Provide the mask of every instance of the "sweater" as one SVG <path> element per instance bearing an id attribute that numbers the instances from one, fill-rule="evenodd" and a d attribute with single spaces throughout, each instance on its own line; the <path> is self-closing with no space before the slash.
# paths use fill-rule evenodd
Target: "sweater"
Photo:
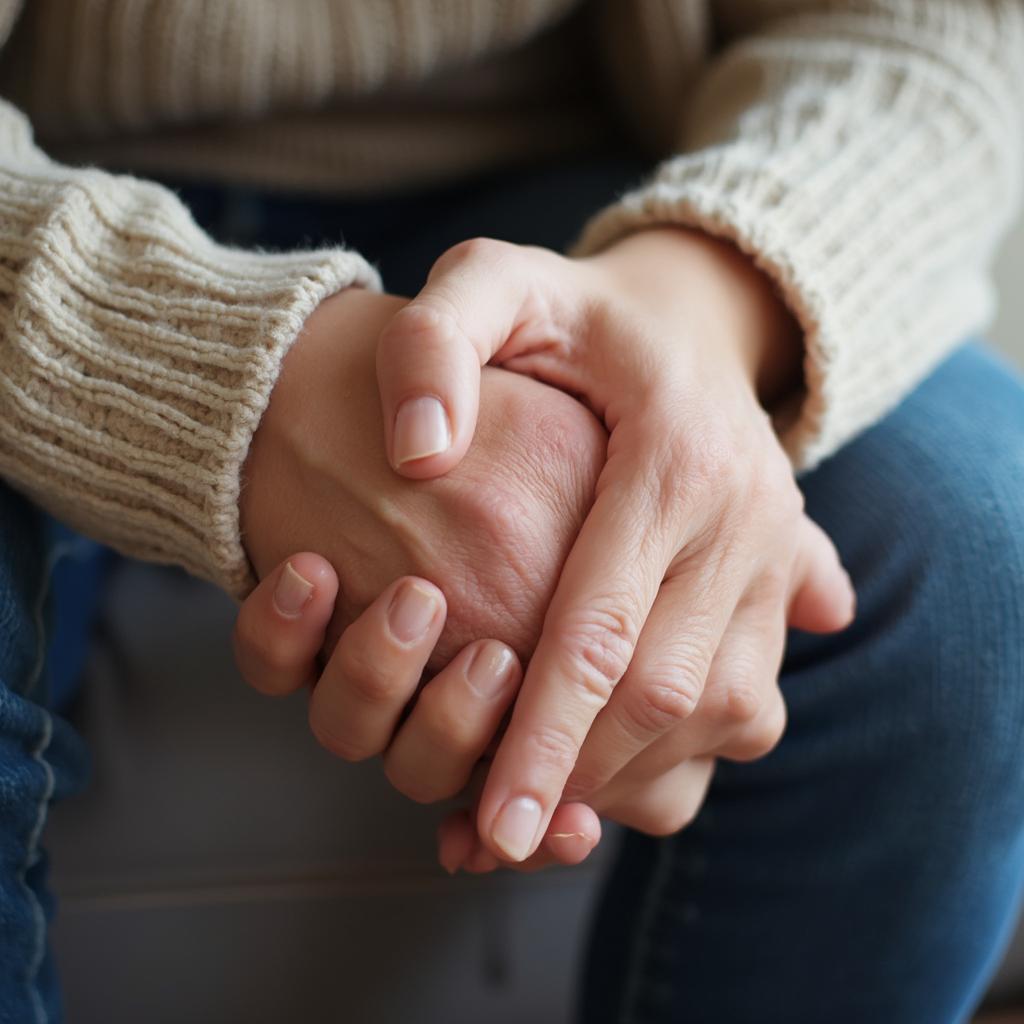
<path id="1" fill-rule="evenodd" d="M 223 247 L 201 232 L 174 193 L 137 175 L 149 173 L 354 194 L 366 190 L 441 182 L 539 157 L 557 158 L 625 132 L 652 156 L 652 177 L 593 215 L 573 252 L 588 255 L 647 225 L 683 224 L 732 241 L 769 276 L 803 330 L 805 386 L 774 418 L 797 471 L 812 467 L 890 409 L 965 335 L 983 328 L 995 310 L 989 264 L 1018 203 L 1024 98 L 1024 6 L 1013 0 L 345 0 L 0 0 L 0 476 L 70 525 L 133 556 L 176 563 L 241 597 L 254 583 L 238 530 L 240 471 L 286 352 L 319 301 L 345 287 L 381 288 L 378 273 L 357 253 L 341 247 L 276 255 Z"/>

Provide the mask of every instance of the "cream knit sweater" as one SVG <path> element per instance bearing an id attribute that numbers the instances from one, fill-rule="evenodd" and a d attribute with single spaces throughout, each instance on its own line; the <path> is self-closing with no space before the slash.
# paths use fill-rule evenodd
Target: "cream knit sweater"
<path id="1" fill-rule="evenodd" d="M 273 255 L 227 249 L 204 236 L 172 193 L 146 181 L 68 164 L 75 160 L 320 189 L 443 179 L 519 158 L 582 148 L 600 136 L 611 117 L 581 83 L 586 68 L 597 68 L 624 124 L 640 142 L 667 157 L 649 182 L 593 216 L 577 248 L 589 253 L 648 223 L 690 224 L 737 242 L 774 280 L 804 329 L 806 395 L 779 417 L 779 429 L 798 469 L 812 466 L 896 403 L 960 338 L 984 325 L 994 309 L 988 262 L 1018 200 L 1024 84 L 1024 11 L 1013 0 L 341 0 L 0 0 L 0 134 L 0 474 L 73 526 L 137 556 L 178 563 L 240 595 L 252 582 L 238 531 L 239 472 L 285 353 L 317 302 L 346 286 L 380 287 L 377 274 L 358 254 L 340 249 Z M 34 144 L 30 120 L 51 155 Z"/>

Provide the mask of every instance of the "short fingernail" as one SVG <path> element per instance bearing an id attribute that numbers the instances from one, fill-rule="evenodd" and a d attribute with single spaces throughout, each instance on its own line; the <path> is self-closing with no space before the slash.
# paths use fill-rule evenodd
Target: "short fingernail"
<path id="1" fill-rule="evenodd" d="M 495 641 L 491 641 L 480 645 L 474 653 L 466 669 L 466 676 L 472 688 L 485 698 L 495 697 L 504 690 L 516 658 L 508 647 Z"/>
<path id="2" fill-rule="evenodd" d="M 425 396 L 406 400 L 401 405 L 396 414 L 393 443 L 393 457 L 396 465 L 438 454 L 447 450 L 451 444 L 451 432 L 446 411 L 443 405 L 437 398 Z"/>
<path id="3" fill-rule="evenodd" d="M 405 583 L 400 588 L 392 600 L 388 613 L 389 626 L 394 636 L 402 643 L 410 643 L 419 639 L 425 634 L 433 621 L 438 609 L 438 602 L 435 594 L 418 586 L 414 583 Z"/>
<path id="4" fill-rule="evenodd" d="M 312 583 L 297 572 L 288 561 L 281 573 L 273 594 L 273 602 L 278 611 L 284 616 L 293 618 L 299 615 L 312 597 L 314 588 Z"/>
<path id="5" fill-rule="evenodd" d="M 538 801 L 530 797 L 518 797 L 508 801 L 502 809 L 493 825 L 491 835 L 492 839 L 505 856 L 514 861 L 522 861 L 532 852 L 535 839 L 541 823 L 542 810 Z"/>

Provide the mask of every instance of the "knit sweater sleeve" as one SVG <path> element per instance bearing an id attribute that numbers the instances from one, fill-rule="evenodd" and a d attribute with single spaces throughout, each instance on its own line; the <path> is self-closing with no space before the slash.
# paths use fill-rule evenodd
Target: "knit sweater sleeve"
<path id="1" fill-rule="evenodd" d="M 375 271 L 359 255 L 339 248 L 274 255 L 232 249 L 216 244 L 199 229 L 173 193 L 157 185 L 92 169 L 72 169 L 53 162 L 34 145 L 28 121 L 14 108 L 0 100 L 0 475 L 68 524 L 133 556 L 177 564 L 241 596 L 252 582 L 237 522 L 240 471 L 284 356 L 319 301 L 346 286 L 380 287 Z"/>
<path id="2" fill-rule="evenodd" d="M 770 276 L 802 327 L 805 344 L 805 391 L 775 416 L 781 437 L 798 469 L 809 469 L 887 411 L 961 339 L 985 325 L 995 306 L 988 270 L 993 251 L 1016 207 L 1021 157 L 1021 99 L 1024 92 L 1024 6 L 1013 0 L 724 0 L 714 7 L 720 26 L 735 32 L 688 101 L 680 152 L 661 165 L 652 179 L 591 219 L 575 251 L 591 253 L 646 225 L 670 223 L 696 227 L 733 241 Z"/>

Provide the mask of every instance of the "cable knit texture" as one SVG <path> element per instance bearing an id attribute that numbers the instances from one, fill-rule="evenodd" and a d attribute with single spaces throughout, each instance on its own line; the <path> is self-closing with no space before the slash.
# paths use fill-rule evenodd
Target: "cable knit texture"
<path id="1" fill-rule="evenodd" d="M 239 471 L 286 350 L 319 300 L 348 285 L 378 286 L 373 269 L 344 249 L 275 255 L 227 250 L 203 236 L 171 192 L 137 179 L 73 166 L 84 161 L 195 177 L 347 192 L 444 180 L 520 160 L 580 151 L 608 142 L 617 124 L 664 161 L 650 180 L 595 215 L 575 251 L 591 253 L 648 224 L 692 225 L 736 242 L 770 276 L 804 328 L 806 392 L 776 412 L 777 426 L 798 469 L 814 465 L 894 405 L 963 336 L 986 325 L 995 304 L 987 267 L 1018 202 L 1024 84 L 1024 10 L 1017 0 L 570 0 L 362 0 L 218 0 L 0 0 L 0 86 L 11 103 L 0 102 L 0 473 L 68 522 L 135 555 L 178 563 L 242 595 L 252 582 L 237 531 Z M 28 115 L 53 159 L 42 154 L 17 106 Z"/>

